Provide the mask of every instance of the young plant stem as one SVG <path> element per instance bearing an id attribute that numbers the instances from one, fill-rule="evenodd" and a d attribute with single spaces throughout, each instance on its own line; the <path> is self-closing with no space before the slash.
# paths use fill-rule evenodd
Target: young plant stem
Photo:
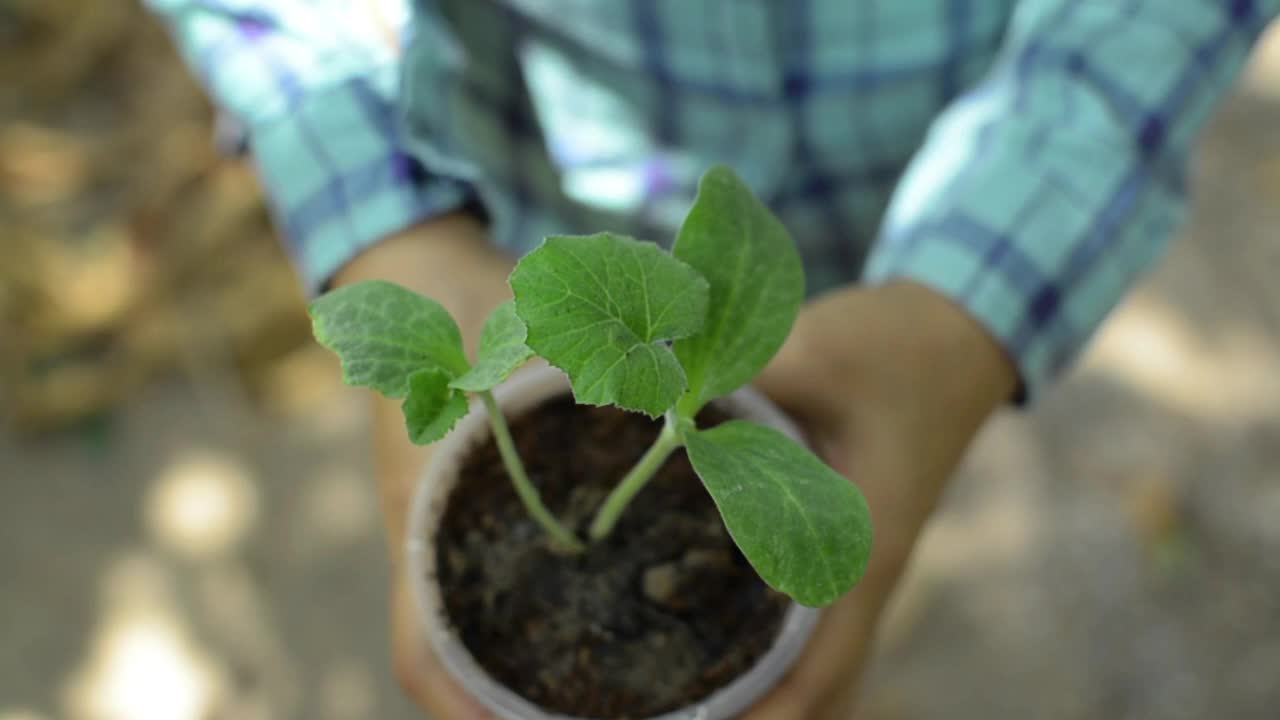
<path id="1" fill-rule="evenodd" d="M 592 541 L 602 540 L 610 534 L 632 498 L 646 485 L 674 450 L 678 449 L 683 444 L 678 429 L 678 420 L 672 413 L 668 413 L 658 438 L 608 496 L 598 511 L 589 530 L 589 536 Z"/>
<path id="2" fill-rule="evenodd" d="M 533 519 L 538 523 L 557 545 L 564 549 L 575 553 L 582 552 L 585 548 L 582 542 L 570 531 L 561 524 L 543 503 L 539 493 L 530 480 L 516 450 L 510 431 L 503 414 L 491 391 L 484 391 L 481 395 L 486 408 L 497 445 L 505 467 L 522 502 Z"/>

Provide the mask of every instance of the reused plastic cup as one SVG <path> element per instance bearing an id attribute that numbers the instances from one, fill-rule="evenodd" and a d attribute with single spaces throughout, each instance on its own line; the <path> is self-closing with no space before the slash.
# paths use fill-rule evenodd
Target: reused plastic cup
<path id="1" fill-rule="evenodd" d="M 410 584 L 427 639 L 447 670 L 474 699 L 500 720 L 602 720 L 561 715 L 538 707 L 488 675 L 453 632 L 445 610 L 437 580 L 435 538 L 450 493 L 457 484 L 465 456 L 489 437 L 490 427 L 483 405 L 475 402 L 470 411 L 437 446 L 414 496 L 410 512 L 407 543 Z M 803 650 L 819 618 L 820 611 L 793 603 L 787 610 L 779 632 L 770 648 L 749 670 L 696 704 L 644 720 L 729 720 L 747 711 L 781 681 Z M 510 420 L 554 397 L 571 393 L 567 377 L 556 368 L 542 365 L 523 369 L 494 391 L 499 406 Z M 767 425 L 802 443 L 803 437 L 795 424 L 761 393 L 747 386 L 713 403 L 731 416 Z"/>

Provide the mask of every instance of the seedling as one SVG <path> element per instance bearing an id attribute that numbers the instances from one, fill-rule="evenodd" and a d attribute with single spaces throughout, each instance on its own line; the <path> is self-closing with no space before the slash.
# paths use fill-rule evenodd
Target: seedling
<path id="1" fill-rule="evenodd" d="M 707 171 L 670 254 L 656 245 L 608 233 L 549 237 L 519 262 L 509 280 L 515 299 L 497 308 L 483 326 L 476 365 L 467 362 L 457 325 L 441 304 L 381 280 L 354 284 L 323 295 L 310 306 L 316 338 L 341 357 L 344 380 L 401 400 L 410 438 L 421 445 L 443 438 L 468 410 L 468 394 L 477 395 L 485 406 L 504 465 L 523 504 L 560 550 L 578 552 L 609 535 L 629 503 L 674 451 L 682 446 L 721 514 L 729 534 L 764 581 L 807 607 L 827 606 L 848 591 L 863 575 L 872 545 L 868 505 L 856 487 L 799 444 L 774 429 L 738 419 L 700 430 L 694 419 L 706 404 L 747 384 L 762 371 L 789 335 L 804 297 L 803 269 L 796 246 L 781 223 L 730 169 L 718 166 Z M 491 391 L 536 354 L 566 373 L 577 403 L 614 406 L 665 420 L 657 439 L 605 499 L 582 539 L 555 518 L 528 477 Z"/>

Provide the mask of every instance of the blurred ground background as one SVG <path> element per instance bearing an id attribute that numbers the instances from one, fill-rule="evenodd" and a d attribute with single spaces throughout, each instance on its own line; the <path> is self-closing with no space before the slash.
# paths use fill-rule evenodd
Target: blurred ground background
<path id="1" fill-rule="evenodd" d="M 338 386 L 333 364 L 309 344 L 300 298 L 246 166 L 213 151 L 210 110 L 156 26 L 131 3 L 75 0 L 0 0 L 0 538 L 0 720 L 248 720 L 416 717 L 390 681 L 385 622 L 387 568 L 367 457 L 360 395 Z M 866 693 L 869 717 L 890 719 L 1119 718 L 1275 718 L 1280 702 L 1280 390 L 1280 33 L 1277 29 L 1257 54 L 1233 99 L 1219 114 L 1198 157 L 1194 219 L 1165 263 L 1115 314 L 1078 368 L 1033 413 L 1002 415 L 985 431 L 931 530 L 892 612 Z"/>

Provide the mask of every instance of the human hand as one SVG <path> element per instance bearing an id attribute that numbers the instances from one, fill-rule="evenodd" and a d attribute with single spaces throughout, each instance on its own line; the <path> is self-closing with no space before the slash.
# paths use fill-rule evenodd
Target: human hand
<path id="1" fill-rule="evenodd" d="M 489 244 L 483 228 L 473 217 L 460 214 L 434 219 L 380 243 L 347 265 L 334 281 L 339 286 L 369 279 L 390 280 L 437 300 L 448 309 L 458 323 L 466 349 L 473 358 L 483 323 L 492 309 L 511 297 L 506 281 L 514 262 Z M 374 395 L 373 434 L 392 573 L 391 637 L 395 675 L 406 693 L 436 720 L 487 720 L 491 717 L 457 685 L 433 654 L 421 627 L 407 577 L 404 545 L 408 511 L 417 484 L 429 460 L 431 448 L 413 445 L 408 439 L 399 403 Z"/>
<path id="2" fill-rule="evenodd" d="M 846 720 L 853 716 L 858 680 L 873 643 L 876 623 L 906 565 L 919 534 L 971 440 L 988 416 L 1013 396 L 1017 386 L 1017 372 L 1003 350 L 967 313 L 936 292 L 915 283 L 899 282 L 877 287 L 844 289 L 805 306 L 785 347 L 756 384 L 801 423 L 816 452 L 837 470 L 857 483 L 869 502 L 874 530 L 873 551 L 866 575 L 850 593 L 828 609 L 795 669 L 743 720 Z"/>

